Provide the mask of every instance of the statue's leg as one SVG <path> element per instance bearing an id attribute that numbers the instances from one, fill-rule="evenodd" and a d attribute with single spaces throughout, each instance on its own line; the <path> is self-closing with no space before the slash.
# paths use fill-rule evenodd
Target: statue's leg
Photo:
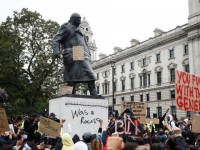
<path id="1" fill-rule="evenodd" d="M 88 81 L 87 84 L 88 82 L 88 86 L 90 93 L 90 95 L 98 95 L 96 91 L 95 85 L 95 81 Z"/>
<path id="2" fill-rule="evenodd" d="M 76 95 L 76 90 L 75 89 L 76 83 L 74 82 L 68 82 L 68 86 L 73 86 L 72 95 Z"/>

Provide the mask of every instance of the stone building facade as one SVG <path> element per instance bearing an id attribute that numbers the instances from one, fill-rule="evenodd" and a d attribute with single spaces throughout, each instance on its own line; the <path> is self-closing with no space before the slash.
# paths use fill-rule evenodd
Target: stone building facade
<path id="1" fill-rule="evenodd" d="M 166 32 L 156 28 L 154 31 L 154 37 L 141 42 L 136 39 L 131 39 L 131 46 L 124 49 L 117 47 L 114 48 L 114 53 L 108 56 L 101 54 L 100 59 L 92 63 L 94 70 L 97 74 L 96 88 L 99 94 L 107 98 L 109 101 L 110 110 L 112 107 L 114 102 L 114 109 L 120 111 L 120 105 L 122 101 L 147 102 L 147 116 L 151 117 L 158 117 L 164 114 L 169 107 L 171 113 L 176 114 L 178 118 L 184 117 L 192 112 L 187 112 L 176 109 L 175 98 L 175 69 L 185 71 L 200 76 L 200 25 L 200 0 L 188 0 L 189 12 L 188 22 L 182 26 L 178 26 L 170 31 Z M 114 81 L 112 84 L 112 69 L 110 64 L 111 60 L 116 61 L 114 70 L 113 68 L 114 76 Z M 113 99 L 113 89 L 114 91 L 114 101 Z"/>

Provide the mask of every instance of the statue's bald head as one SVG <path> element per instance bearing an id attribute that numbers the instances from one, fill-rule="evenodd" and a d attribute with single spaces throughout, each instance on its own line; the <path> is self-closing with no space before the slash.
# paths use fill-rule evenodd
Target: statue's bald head
<path id="1" fill-rule="evenodd" d="M 81 18 L 80 14 L 76 13 L 73 13 L 70 18 L 71 20 L 71 18 L 75 18 L 80 17 Z"/>
<path id="2" fill-rule="evenodd" d="M 81 22 L 81 18 L 80 14 L 76 13 L 73 13 L 70 18 L 70 22 L 76 26 L 78 27 L 79 26 Z"/>

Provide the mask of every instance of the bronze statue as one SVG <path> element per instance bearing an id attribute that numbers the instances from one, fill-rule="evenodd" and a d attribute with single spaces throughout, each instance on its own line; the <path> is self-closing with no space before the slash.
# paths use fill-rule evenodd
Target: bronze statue
<path id="1" fill-rule="evenodd" d="M 97 95 L 97 93 L 95 87 L 96 74 L 94 72 L 91 66 L 90 61 L 91 56 L 89 48 L 87 44 L 86 39 L 79 28 L 79 26 L 81 22 L 81 16 L 77 13 L 73 13 L 70 18 L 70 20 L 62 25 L 61 26 L 57 33 L 54 37 L 52 43 L 53 53 L 55 57 L 59 58 L 61 53 L 62 53 L 63 57 L 64 67 L 64 82 L 69 84 L 67 85 L 72 86 L 73 86 L 73 89 L 72 94 L 76 94 L 75 87 L 76 83 L 87 83 L 90 93 L 90 95 Z M 82 47 L 82 48 L 84 52 L 84 59 L 82 60 L 77 61 L 73 61 L 73 56 L 72 51 L 73 53 L 73 48 L 75 47 L 78 46 Z"/>

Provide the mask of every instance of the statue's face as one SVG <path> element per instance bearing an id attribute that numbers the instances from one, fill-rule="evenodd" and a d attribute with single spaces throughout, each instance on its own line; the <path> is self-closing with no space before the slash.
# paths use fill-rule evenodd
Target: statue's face
<path id="1" fill-rule="evenodd" d="M 80 25 L 81 23 L 81 17 L 79 16 L 75 17 L 74 18 L 74 24 L 76 25 Z"/>
<path id="2" fill-rule="evenodd" d="M 73 13 L 70 18 L 70 20 L 74 25 L 78 27 L 81 23 L 81 18 L 80 14 L 76 13 Z"/>

